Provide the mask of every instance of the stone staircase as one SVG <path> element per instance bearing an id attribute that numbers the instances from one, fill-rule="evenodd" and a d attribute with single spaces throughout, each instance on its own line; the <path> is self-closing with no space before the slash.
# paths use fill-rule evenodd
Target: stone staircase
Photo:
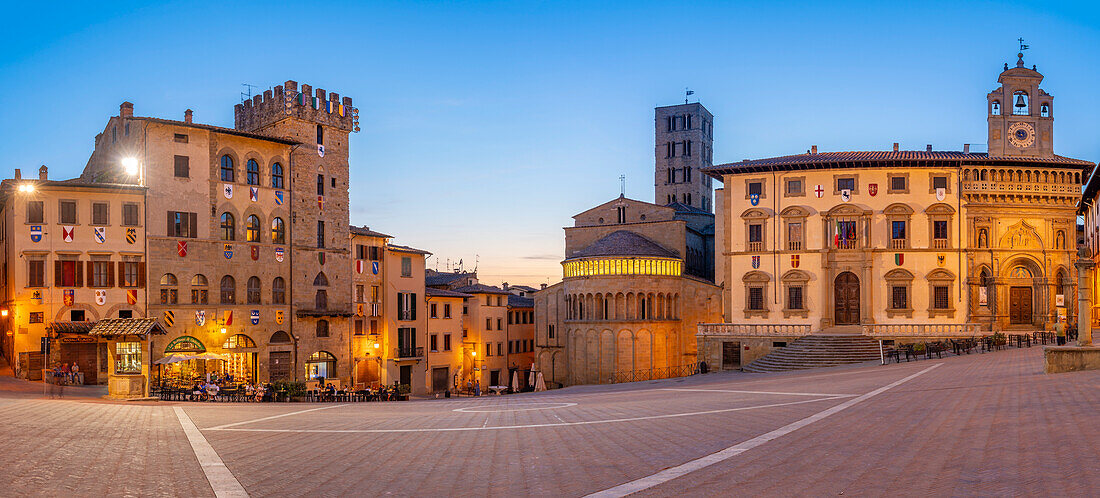
<path id="1" fill-rule="evenodd" d="M 791 342 L 788 346 L 776 350 L 756 360 L 744 367 L 743 371 L 760 373 L 799 370 L 835 366 L 880 359 L 878 341 L 860 335 L 844 334 L 831 335 L 817 334 L 802 337 Z"/>

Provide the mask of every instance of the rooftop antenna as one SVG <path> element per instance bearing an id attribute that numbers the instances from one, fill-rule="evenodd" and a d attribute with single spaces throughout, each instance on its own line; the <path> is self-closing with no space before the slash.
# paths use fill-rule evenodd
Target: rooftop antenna
<path id="1" fill-rule="evenodd" d="M 685 87 L 685 104 L 687 104 L 691 95 L 694 95 L 695 92 L 687 87 Z"/>
<path id="2" fill-rule="evenodd" d="M 241 98 L 243 102 L 247 100 L 251 100 L 252 96 L 252 92 L 253 88 L 259 88 L 259 86 L 245 83 L 240 84 L 245 87 L 245 91 L 241 91 Z"/>
<path id="3" fill-rule="evenodd" d="M 475 254 L 475 266 L 473 272 L 474 273 L 476 273 L 478 268 L 479 259 L 479 255 Z"/>
<path id="4" fill-rule="evenodd" d="M 621 197 L 625 197 L 625 184 L 626 176 L 622 174 L 619 176 L 620 184 L 620 191 Z"/>

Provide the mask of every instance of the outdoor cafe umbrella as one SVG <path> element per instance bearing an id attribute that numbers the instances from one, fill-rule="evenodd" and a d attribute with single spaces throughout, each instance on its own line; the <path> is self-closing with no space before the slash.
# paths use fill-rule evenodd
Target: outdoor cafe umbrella
<path id="1" fill-rule="evenodd" d="M 528 385 L 530 386 L 534 386 L 536 378 L 536 370 L 535 363 L 532 363 L 529 376 L 528 377 Z"/>
<path id="2" fill-rule="evenodd" d="M 511 383 L 511 388 L 513 392 L 518 392 L 519 390 L 518 370 L 514 371 L 513 372 L 513 377 Z"/>
<path id="3" fill-rule="evenodd" d="M 535 386 L 535 391 L 545 391 L 546 389 L 543 373 L 538 371 Z"/>
<path id="4" fill-rule="evenodd" d="M 186 361 L 192 357 L 181 355 L 171 355 L 158 359 L 152 363 L 160 365 L 176 363 Z"/>

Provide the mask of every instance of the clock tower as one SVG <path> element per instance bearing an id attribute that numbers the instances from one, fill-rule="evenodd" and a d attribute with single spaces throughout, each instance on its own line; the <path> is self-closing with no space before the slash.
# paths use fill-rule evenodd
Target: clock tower
<path id="1" fill-rule="evenodd" d="M 1039 87 L 1044 77 L 1034 67 L 1029 69 L 1024 66 L 1022 50 L 1015 67 L 1009 68 L 1007 62 L 997 81 L 1002 85 L 987 95 L 988 129 L 988 154 L 993 157 L 1027 156 L 1048 158 L 1053 156 L 1053 97 Z"/>

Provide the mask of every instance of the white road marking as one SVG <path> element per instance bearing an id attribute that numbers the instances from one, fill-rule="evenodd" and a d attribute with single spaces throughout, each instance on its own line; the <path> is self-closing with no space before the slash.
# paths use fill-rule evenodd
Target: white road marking
<path id="1" fill-rule="evenodd" d="M 725 393 L 760 394 L 771 395 L 809 396 L 818 397 L 855 397 L 859 395 L 855 394 L 838 394 L 816 393 L 782 392 L 760 391 L 736 390 L 708 389 L 680 388 L 661 388 L 657 390 L 668 391 L 710 392 Z"/>
<path id="2" fill-rule="evenodd" d="M 939 363 L 899 380 L 787 425 L 749 440 L 705 456 L 642 478 L 619 485 L 590 495 L 585 498 L 603 498 L 622 497 L 652 488 L 700 469 L 710 466 L 728 459 L 844 410 L 915 378 L 944 364 Z"/>
<path id="3" fill-rule="evenodd" d="M 469 413 L 488 413 L 511 412 L 527 411 L 548 409 L 563 408 L 577 405 L 577 403 L 559 402 L 531 402 L 527 403 L 518 403 L 507 405 L 483 405 L 479 406 L 453 409 L 454 412 Z M 511 406 L 523 406 L 525 405 L 558 405 L 556 406 L 541 406 L 529 408 L 508 408 Z"/>
<path id="4" fill-rule="evenodd" d="M 240 483 L 235 477 L 182 408 L 177 406 L 174 410 L 179 422 L 212 489 L 217 497 L 245 497 L 249 496 Z"/>
<path id="5" fill-rule="evenodd" d="M 603 424 L 682 417 L 733 412 L 796 405 L 830 400 L 841 399 L 836 397 L 826 397 L 799 401 L 733 408 L 670 414 L 614 419 L 574 422 L 531 424 L 527 425 L 467 427 L 443 428 L 382 429 L 260 429 L 238 428 L 210 428 L 206 430 L 253 432 L 302 433 L 412 433 L 435 432 L 448 432 L 519 429 L 585 425 Z"/>
<path id="6" fill-rule="evenodd" d="M 333 405 L 303 410 L 277 415 L 270 416 L 251 420 L 233 423 L 207 428 L 202 430 L 219 430 L 240 425 L 248 424 L 285 417 L 309 412 L 334 408 L 345 406 L 349 406 L 346 404 L 342 404 L 338 405 Z"/>

